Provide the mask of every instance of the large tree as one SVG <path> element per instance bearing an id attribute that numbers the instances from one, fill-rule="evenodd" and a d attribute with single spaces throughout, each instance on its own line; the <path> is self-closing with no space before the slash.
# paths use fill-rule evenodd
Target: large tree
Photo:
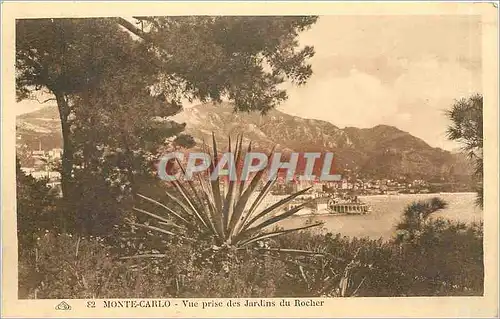
<path id="1" fill-rule="evenodd" d="M 279 85 L 288 80 L 302 85 L 313 72 L 306 60 L 314 54 L 311 47 L 299 48 L 298 34 L 312 25 L 317 17 L 136 17 L 128 20 L 120 18 L 64 19 L 29 19 L 16 21 L 16 92 L 19 100 L 33 97 L 41 90 L 57 102 L 61 122 L 64 151 L 61 164 L 62 188 L 67 208 L 77 219 L 86 218 L 83 222 L 95 219 L 94 213 L 115 211 L 114 199 L 119 199 L 124 187 L 132 191 L 136 185 L 136 177 L 148 168 L 148 161 L 169 137 L 180 139 L 184 126 L 167 119 L 182 110 L 182 99 L 220 102 L 225 99 L 235 102 L 235 110 L 265 112 L 286 99 L 286 93 Z"/>
<path id="2" fill-rule="evenodd" d="M 313 72 L 306 60 L 314 54 L 311 46 L 299 49 L 298 34 L 315 23 L 317 17 L 223 17 L 194 16 L 190 17 L 135 17 L 136 25 L 130 20 L 119 18 L 65 19 L 36 19 L 16 20 L 16 91 L 18 99 L 30 98 L 35 91 L 43 90 L 53 96 L 59 109 L 63 137 L 62 184 L 64 197 L 69 194 L 74 165 L 74 125 L 76 113 L 87 106 L 87 102 L 103 92 L 102 87 L 116 85 L 117 81 L 138 82 L 128 94 L 146 97 L 143 93 L 149 87 L 151 94 L 164 102 L 164 107 L 143 102 L 141 116 L 145 114 L 151 118 L 171 114 L 171 107 L 176 108 L 182 98 L 219 101 L 225 98 L 235 102 L 236 110 L 256 110 L 265 112 L 286 99 L 286 92 L 278 86 L 288 79 L 302 85 Z M 90 112 L 99 113 L 99 106 Z M 143 91 L 134 91 L 143 85 Z"/>
<path id="3" fill-rule="evenodd" d="M 39 19 L 35 20 L 18 20 L 16 24 L 16 91 L 18 99 L 28 98 L 36 91 L 41 90 L 52 95 L 58 106 L 61 123 L 63 141 L 62 174 L 62 186 L 64 197 L 70 192 L 71 179 L 73 172 L 75 145 L 73 124 L 77 110 L 75 100 L 99 88 L 104 80 L 134 64 L 142 68 L 141 75 L 154 74 L 153 68 L 147 61 L 147 57 L 154 57 L 142 43 L 134 41 L 113 22 L 105 19 L 94 20 L 88 19 Z M 144 61 L 139 60 L 144 57 Z"/>
<path id="4" fill-rule="evenodd" d="M 448 138 L 458 142 L 462 145 L 462 151 L 466 153 L 473 162 L 474 166 L 474 174 L 478 182 L 477 190 L 478 194 L 477 202 L 482 208 L 483 204 L 483 96 L 478 93 L 468 98 L 463 98 L 455 102 L 451 109 L 447 113 L 448 116 L 452 123 L 448 128 Z"/>

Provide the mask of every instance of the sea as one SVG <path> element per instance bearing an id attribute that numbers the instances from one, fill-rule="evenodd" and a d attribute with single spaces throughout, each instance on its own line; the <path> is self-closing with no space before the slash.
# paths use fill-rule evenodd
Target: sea
<path id="1" fill-rule="evenodd" d="M 388 239 L 394 236 L 396 224 L 402 219 L 403 212 L 406 207 L 413 202 L 438 197 L 444 200 L 448 203 L 448 207 L 435 213 L 433 217 L 442 217 L 467 223 L 483 221 L 483 211 L 475 203 L 476 193 L 440 193 L 436 194 L 408 194 L 384 195 L 358 196 L 359 199 L 371 206 L 372 210 L 368 215 L 348 215 L 334 216 L 324 215 L 302 216 L 295 216 L 279 223 L 282 227 L 287 228 L 297 227 L 305 225 L 309 221 L 323 221 L 324 223 L 322 231 L 331 232 L 335 234 L 339 233 L 344 236 L 355 237 L 366 237 L 374 239 Z"/>

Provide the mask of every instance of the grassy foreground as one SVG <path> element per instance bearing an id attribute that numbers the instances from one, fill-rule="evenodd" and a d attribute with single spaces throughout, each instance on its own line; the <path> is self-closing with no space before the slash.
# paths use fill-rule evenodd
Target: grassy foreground
<path id="1" fill-rule="evenodd" d="M 476 224 L 468 225 L 441 219 L 431 219 L 412 232 L 412 236 L 398 236 L 389 241 L 342 237 L 341 235 L 315 233 L 308 231 L 288 234 L 261 244 L 267 247 L 283 247 L 314 251 L 323 255 L 292 255 L 268 250 L 264 253 L 255 248 L 222 254 L 218 254 L 202 245 L 144 234 L 135 238 L 128 236 L 114 236 L 109 238 L 81 237 L 47 231 L 40 234 L 32 248 L 19 249 L 19 298 L 95 298 L 216 297 L 229 297 L 390 296 L 483 295 L 483 250 L 482 225 Z M 164 258 L 122 258 L 138 254 L 153 254 L 164 253 Z M 151 249 L 159 239 L 162 243 L 163 251 Z"/>

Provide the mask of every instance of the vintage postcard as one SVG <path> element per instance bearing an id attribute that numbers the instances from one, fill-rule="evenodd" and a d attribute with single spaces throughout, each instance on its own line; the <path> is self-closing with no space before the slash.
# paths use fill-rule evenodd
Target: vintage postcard
<path id="1" fill-rule="evenodd" d="M 299 2 L 2 2 L 2 317 L 114 318 L 314 317 L 498 317 L 498 2 L 419 2 L 397 3 Z"/>

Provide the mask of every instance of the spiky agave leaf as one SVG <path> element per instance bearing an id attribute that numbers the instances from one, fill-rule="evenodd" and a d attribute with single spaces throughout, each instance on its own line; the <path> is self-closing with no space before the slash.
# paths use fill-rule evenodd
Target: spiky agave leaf
<path id="1" fill-rule="evenodd" d="M 245 183 L 243 179 L 240 183 L 240 190 L 239 188 L 240 195 L 236 205 L 234 209 L 234 215 L 230 223 L 229 228 L 231 231 L 230 236 L 233 236 L 236 231 L 240 229 L 242 225 L 238 225 L 238 223 L 241 219 L 241 224 L 244 223 L 257 207 L 270 189 L 277 178 L 277 174 L 273 177 L 268 182 L 264 188 L 259 194 L 253 204 L 257 203 L 257 205 L 252 205 L 250 209 L 247 213 L 242 220 L 242 215 L 244 215 L 245 209 L 252 193 L 254 193 L 260 182 L 264 173 L 264 170 L 259 170 L 255 175 L 249 185 L 242 194 Z M 269 153 L 267 158 L 269 160 L 275 148 Z M 250 143 L 249 144 L 249 151 L 250 149 Z"/>
<path id="2" fill-rule="evenodd" d="M 310 187 L 308 188 L 307 188 L 290 195 L 287 197 L 268 207 L 263 210 L 258 214 L 252 218 L 249 222 L 244 225 L 242 231 L 244 231 L 249 228 L 252 224 L 260 219 L 265 216 L 271 213 L 279 208 L 284 206 L 290 202 L 297 197 L 305 193 L 312 188 Z M 297 212 L 301 209 L 314 200 L 313 200 L 306 203 L 299 205 L 301 207 L 293 212 L 295 213 Z"/>
<path id="3" fill-rule="evenodd" d="M 265 228 L 272 225 L 277 223 L 293 215 L 299 211 L 306 206 L 310 202 L 306 202 L 291 209 L 279 215 L 275 216 L 260 223 L 243 231 L 238 235 L 237 239 L 242 240 L 243 238 L 251 236 L 257 232 L 261 231 Z M 252 225 L 251 223 L 248 225 Z M 258 219 L 254 220 L 257 221 Z"/>
<path id="4" fill-rule="evenodd" d="M 221 213 L 222 211 L 222 202 L 223 194 L 221 194 L 220 185 L 220 179 L 218 174 L 216 174 L 216 178 L 212 180 L 211 176 L 214 172 L 218 165 L 218 152 L 217 145 L 214 132 L 212 132 L 213 151 L 213 155 L 209 169 L 210 169 L 210 178 L 211 182 L 210 182 L 212 193 L 214 200 L 216 211 L 220 214 L 217 216 L 219 224 L 221 225 L 221 230 L 224 237 L 225 235 L 225 230 L 223 216 Z"/>
<path id="5" fill-rule="evenodd" d="M 254 237 L 252 237 L 247 240 L 242 241 L 239 246 L 243 247 L 250 244 L 264 239 L 268 239 L 274 237 L 288 233 L 306 229 L 319 226 L 325 224 L 321 222 L 322 223 L 318 223 L 290 229 L 282 230 L 278 230 L 261 234 Z"/>
<path id="6" fill-rule="evenodd" d="M 130 225 L 135 226 L 141 228 L 143 228 L 158 232 L 168 235 L 183 239 L 190 241 L 194 241 L 193 239 L 189 238 L 186 237 L 178 233 L 176 233 L 166 230 L 162 228 L 148 225 L 144 224 L 135 223 L 131 222 Z"/>
<path id="7" fill-rule="evenodd" d="M 239 158 L 240 158 L 242 138 L 241 139 L 238 137 L 235 145 L 236 159 L 232 158 L 230 163 L 231 167 L 229 168 L 230 172 L 229 184 L 227 193 L 224 201 L 222 213 L 223 213 L 223 224 L 228 234 L 230 233 L 229 227 L 229 223 L 233 214 L 234 208 L 234 203 L 236 192 L 235 185 L 236 187 L 236 181 L 232 177 L 233 172 L 236 176 L 238 171 L 231 172 L 232 168 L 236 168 Z M 231 140 L 229 137 L 229 153 L 231 153 Z"/>
<path id="8" fill-rule="evenodd" d="M 249 210 L 244 213 L 242 218 L 237 223 L 235 227 L 235 234 L 240 233 L 245 225 L 246 225 L 249 218 L 253 216 L 256 210 L 261 204 L 264 199 L 270 191 L 277 180 L 277 175 L 276 175 L 270 179 L 265 185 L 251 205 Z"/>
<path id="9" fill-rule="evenodd" d="M 163 258 L 168 256 L 165 254 L 139 254 L 141 255 L 137 255 L 120 257 L 120 259 L 124 260 L 128 259 L 132 259 L 149 258 Z"/>
<path id="10" fill-rule="evenodd" d="M 254 249 L 258 251 L 273 252 L 280 253 L 284 252 L 288 254 L 305 255 L 313 256 L 322 257 L 325 255 L 324 253 L 312 251 L 296 249 L 278 248 L 256 248 Z M 295 263 L 299 263 L 300 262 L 294 261 Z"/>
<path id="11" fill-rule="evenodd" d="M 159 202 L 141 194 L 137 194 L 139 197 L 144 199 L 152 203 L 165 209 L 170 214 L 174 216 L 179 220 L 185 225 L 188 227 L 192 226 L 191 225 L 191 223 L 186 219 L 165 205 Z"/>
<path id="12" fill-rule="evenodd" d="M 218 241 L 222 242 L 224 237 L 224 233 L 223 226 L 220 221 L 219 214 L 215 205 L 210 187 L 207 184 L 200 176 L 196 177 L 201 188 L 201 192 L 206 203 L 206 207 L 208 211 L 208 215 L 207 216 L 213 231 L 217 235 Z"/>
<path id="13" fill-rule="evenodd" d="M 151 213 L 145 210 L 134 207 L 133 206 L 133 210 L 144 214 L 154 218 L 157 219 L 162 222 L 169 223 L 169 220 L 157 215 L 153 213 Z"/>
<path id="14" fill-rule="evenodd" d="M 198 221 L 202 224 L 204 228 L 209 228 L 204 218 L 203 219 L 203 215 L 197 207 L 196 202 L 196 197 L 191 194 L 187 192 L 187 191 L 179 181 L 175 181 L 170 182 L 177 188 L 177 190 L 182 196 L 185 202 L 188 206 L 190 210 L 196 217 Z"/>
<path id="15" fill-rule="evenodd" d="M 241 198 L 241 196 L 242 196 L 246 181 L 246 177 L 244 180 L 242 177 L 240 182 L 239 189 L 239 193 L 238 197 Z M 252 153 L 251 152 L 252 146 L 252 142 L 250 141 L 248 145 L 246 154 Z M 261 171 L 263 171 L 262 169 Z"/>
<path id="16" fill-rule="evenodd" d="M 210 228 L 214 235 L 219 235 L 219 234 L 212 219 L 212 215 L 210 203 L 206 206 L 202 198 L 199 194 L 201 190 L 197 190 L 192 180 L 186 180 L 191 190 L 191 194 L 178 182 L 174 184 L 177 185 L 181 188 L 183 192 L 182 194 L 185 198 L 191 208 L 196 215 L 202 223 L 208 228 Z M 181 162 L 176 158 L 177 163 L 185 177 L 186 171 Z M 200 187 L 204 188 L 200 178 L 198 174 L 198 179 L 200 182 Z M 200 193 L 204 193 L 203 188 Z M 205 198 L 207 197 L 205 193 Z"/>
<path id="17" fill-rule="evenodd" d="M 224 238 L 224 231 L 222 221 L 220 217 L 220 210 L 217 205 L 216 197 L 215 193 L 221 191 L 214 188 L 211 181 L 211 175 L 214 170 L 213 164 L 218 162 L 216 158 L 215 160 L 204 140 L 203 141 L 202 148 L 205 153 L 209 155 L 210 161 L 209 169 L 208 180 L 204 179 L 198 174 L 196 176 L 198 182 L 201 188 L 202 197 L 207 204 L 209 218 L 217 235 L 219 242 L 222 242 Z M 220 193 L 216 196 L 220 199 Z"/>

